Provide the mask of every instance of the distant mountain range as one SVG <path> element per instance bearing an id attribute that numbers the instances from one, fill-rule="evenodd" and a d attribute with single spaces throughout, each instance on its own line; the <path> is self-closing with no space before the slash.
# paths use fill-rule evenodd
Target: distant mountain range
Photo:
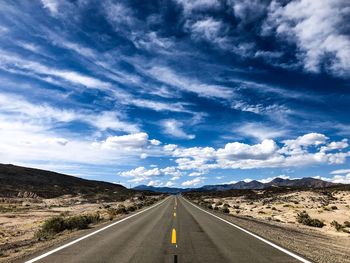
<path id="1" fill-rule="evenodd" d="M 146 190 L 155 192 L 170 193 L 176 193 L 194 191 L 220 191 L 240 189 L 264 189 L 274 187 L 283 187 L 316 188 L 321 188 L 328 187 L 336 185 L 336 184 L 318 179 L 312 178 L 306 177 L 308 178 L 294 179 L 290 179 L 276 178 L 271 181 L 267 183 L 262 183 L 258 181 L 254 180 L 249 182 L 240 181 L 236 183 L 231 184 L 211 185 L 206 185 L 202 187 L 198 188 L 181 188 L 159 187 L 148 186 L 144 185 L 140 185 L 132 189 L 139 190 Z"/>

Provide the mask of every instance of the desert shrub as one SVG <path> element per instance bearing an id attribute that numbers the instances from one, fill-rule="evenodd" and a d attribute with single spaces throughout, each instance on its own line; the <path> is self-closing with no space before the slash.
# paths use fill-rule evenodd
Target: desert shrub
<path id="1" fill-rule="evenodd" d="M 218 201 L 214 204 L 217 206 L 219 206 L 223 204 L 223 202 L 222 201 Z"/>
<path id="2" fill-rule="evenodd" d="M 318 219 L 311 218 L 307 212 L 306 211 L 302 211 L 304 212 L 298 213 L 297 218 L 298 223 L 300 223 L 304 225 L 315 227 L 322 228 L 325 224 L 321 221 Z"/>
<path id="3" fill-rule="evenodd" d="M 216 206 L 215 205 L 214 210 L 218 210 L 220 209 Z"/>
<path id="4" fill-rule="evenodd" d="M 344 224 L 345 227 L 349 227 L 350 229 L 350 221 L 345 221 Z"/>
<path id="5" fill-rule="evenodd" d="M 119 204 L 115 212 L 117 213 L 115 214 L 126 214 L 127 213 L 127 209 L 126 208 L 123 204 Z"/>
<path id="6" fill-rule="evenodd" d="M 238 209 L 240 209 L 240 206 L 238 205 L 234 205 L 233 208 Z"/>
<path id="7" fill-rule="evenodd" d="M 134 205 L 131 205 L 126 208 L 126 209 L 128 212 L 132 212 L 136 210 L 138 208 Z"/>
<path id="8" fill-rule="evenodd" d="M 276 211 L 277 210 L 276 207 L 272 207 L 271 210 Z"/>
<path id="9" fill-rule="evenodd" d="M 101 220 L 100 216 L 97 212 L 96 214 L 74 216 L 66 218 L 59 216 L 47 219 L 43 224 L 41 228 L 35 233 L 35 237 L 39 239 L 46 239 L 55 235 L 65 230 L 82 229 L 87 229 L 90 224 L 95 223 Z"/>
<path id="10" fill-rule="evenodd" d="M 228 207 L 226 208 L 230 207 L 230 205 L 226 203 L 225 204 L 224 202 L 223 207 Z"/>
<path id="11" fill-rule="evenodd" d="M 337 210 L 338 209 L 337 206 L 331 206 L 332 211 L 333 210 Z"/>
<path id="12" fill-rule="evenodd" d="M 345 227 L 336 221 L 334 219 L 331 223 L 331 227 L 332 226 L 338 231 L 342 230 L 342 229 Z"/>
<path id="13" fill-rule="evenodd" d="M 230 211 L 228 207 L 225 206 L 220 210 L 224 213 L 230 213 Z"/>
<path id="14" fill-rule="evenodd" d="M 207 208 L 209 209 L 213 209 L 212 205 L 210 204 L 208 204 Z"/>

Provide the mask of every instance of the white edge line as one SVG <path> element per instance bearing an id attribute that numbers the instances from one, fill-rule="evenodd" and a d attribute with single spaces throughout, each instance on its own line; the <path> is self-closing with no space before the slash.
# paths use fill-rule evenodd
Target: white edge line
<path id="1" fill-rule="evenodd" d="M 189 201 L 185 198 L 183 198 L 185 201 L 202 211 L 226 223 L 250 235 L 271 246 L 281 251 L 298 260 L 304 263 L 312 263 L 312 262 L 307 260 L 296 254 L 287 250 L 255 234 L 245 229 L 226 220 L 207 211 L 201 208 Z"/>
<path id="2" fill-rule="evenodd" d="M 129 219 L 133 217 L 149 210 L 163 203 L 168 199 L 172 196 L 170 196 L 168 197 L 159 203 L 156 204 L 143 210 L 132 215 L 122 219 L 118 221 L 108 225 L 89 234 L 79 238 L 59 247 L 41 255 L 33 259 L 27 261 L 24 263 L 30 263 L 35 262 L 52 254 L 61 250 L 65 248 L 81 241 L 96 234 L 109 228 L 120 223 Z"/>

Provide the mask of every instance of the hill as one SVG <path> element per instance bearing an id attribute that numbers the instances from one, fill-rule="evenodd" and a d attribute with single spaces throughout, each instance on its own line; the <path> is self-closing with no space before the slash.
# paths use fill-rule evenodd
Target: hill
<path id="1" fill-rule="evenodd" d="M 122 200 L 135 193 L 135 191 L 128 189 L 121 185 L 106 182 L 89 180 L 49 171 L 31 168 L 22 167 L 9 164 L 0 164 L 0 196 L 5 197 L 25 196 L 32 197 L 52 198 L 68 194 L 71 195 L 81 195 L 86 198 L 94 200 Z"/>

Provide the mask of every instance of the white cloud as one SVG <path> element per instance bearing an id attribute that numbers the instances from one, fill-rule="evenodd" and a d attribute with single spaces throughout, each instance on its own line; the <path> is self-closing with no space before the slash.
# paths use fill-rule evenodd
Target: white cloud
<path id="1" fill-rule="evenodd" d="M 205 178 L 203 177 L 197 177 L 191 180 L 184 181 L 181 185 L 186 187 L 191 186 L 195 186 L 202 183 Z"/>
<path id="2" fill-rule="evenodd" d="M 282 114 L 286 114 L 292 112 L 283 106 L 275 104 L 265 106 L 261 104 L 249 104 L 243 101 L 236 101 L 232 103 L 232 108 L 242 111 L 247 112 L 251 112 L 257 114 L 271 115 L 272 116 L 277 114 L 281 115 Z"/>
<path id="3" fill-rule="evenodd" d="M 177 103 L 170 103 L 152 100 L 140 99 L 134 98 L 130 98 L 126 100 L 126 104 L 134 105 L 141 108 L 146 108 L 151 109 L 155 111 L 163 111 L 178 112 L 182 112 L 193 113 L 187 109 L 186 109 L 184 104 L 179 102 Z"/>
<path id="4" fill-rule="evenodd" d="M 286 135 L 286 131 L 282 128 L 276 129 L 269 127 L 266 126 L 261 123 L 244 123 L 235 129 L 235 132 L 237 132 L 242 135 L 252 137 L 260 140 L 269 139 L 273 139 L 281 137 L 285 135 Z"/>
<path id="5" fill-rule="evenodd" d="M 159 187 L 160 186 L 163 184 L 160 180 L 152 180 L 148 182 L 147 186 Z"/>
<path id="6" fill-rule="evenodd" d="M 167 119 L 169 120 L 165 120 L 161 123 L 163 128 L 164 128 L 163 132 L 173 137 L 184 139 L 194 139 L 195 137 L 195 135 L 191 134 L 187 134 L 182 128 L 184 124 L 181 122 L 177 120 L 173 119 Z"/>
<path id="7" fill-rule="evenodd" d="M 144 167 L 138 167 L 136 168 L 128 171 L 124 171 L 118 174 L 121 176 L 126 177 L 135 177 L 146 178 L 146 179 L 150 177 L 159 176 L 161 175 L 159 168 L 147 169 Z"/>
<path id="8" fill-rule="evenodd" d="M 217 0 L 194 0 L 190 1 L 184 0 L 176 0 L 176 2 L 182 6 L 185 16 L 186 16 L 190 15 L 193 11 L 212 10 L 217 8 L 220 7 L 220 2 Z"/>
<path id="9" fill-rule="evenodd" d="M 350 175 L 350 169 L 342 169 L 338 170 L 335 170 L 330 173 L 330 174 L 334 175 L 334 174 L 338 175 L 336 174 L 348 174 L 349 173 Z"/>
<path id="10" fill-rule="evenodd" d="M 193 172 L 191 173 L 187 176 L 194 177 L 200 176 L 203 174 L 199 172 Z"/>
<path id="11" fill-rule="evenodd" d="M 222 21 L 218 20 L 214 20 L 213 18 L 209 17 L 204 19 L 195 21 L 195 22 L 192 21 L 187 23 L 186 28 L 190 31 L 191 35 L 191 37 L 195 40 L 205 40 L 209 42 L 217 45 L 221 48 L 228 48 L 229 40 L 225 37 L 226 30 L 225 26 Z"/>
<path id="12" fill-rule="evenodd" d="M 75 71 L 59 69 L 50 67 L 34 61 L 27 60 L 10 53 L 0 52 L 0 56 L 1 60 L 0 63 L 0 67 L 4 70 L 16 73 L 27 75 L 28 71 L 35 75 L 41 79 L 45 79 L 46 76 L 50 76 L 56 78 L 75 84 L 84 86 L 90 88 L 104 89 L 108 89 L 112 86 L 110 83 L 102 81 L 94 77 L 84 75 Z M 12 68 L 16 69 L 14 72 Z"/>
<path id="13" fill-rule="evenodd" d="M 330 178 L 327 177 L 317 176 L 314 177 L 312 178 L 319 179 L 330 182 L 335 183 L 346 184 L 350 184 L 350 172 L 349 174 L 343 175 L 336 175 Z"/>
<path id="14" fill-rule="evenodd" d="M 134 178 L 129 181 L 140 183 L 138 182 L 140 182 L 148 180 L 152 178 L 157 177 L 172 176 L 171 181 L 179 179 L 182 175 L 182 173 L 175 167 L 169 167 L 161 168 L 155 167 L 151 169 L 146 169 L 145 167 L 141 166 L 134 169 L 127 171 L 120 172 L 117 174 L 123 177 L 129 177 Z"/>
<path id="15" fill-rule="evenodd" d="M 281 175 L 274 177 L 270 177 L 258 180 L 256 180 L 262 183 L 268 183 L 277 178 L 288 179 L 290 179 L 290 177 L 286 175 Z"/>
<path id="16" fill-rule="evenodd" d="M 146 159 L 148 156 L 148 154 L 144 153 L 143 152 L 140 156 L 141 159 Z"/>
<path id="17" fill-rule="evenodd" d="M 231 160 L 238 159 L 257 159 L 261 160 L 269 158 L 275 154 L 278 148 L 277 144 L 273 140 L 267 139 L 263 140 L 261 144 L 251 145 L 246 144 L 237 142 L 231 143 L 226 144 L 224 148 L 217 150 L 217 155 L 219 159 Z"/>
<path id="18" fill-rule="evenodd" d="M 321 151 L 330 151 L 346 149 L 348 146 L 349 148 L 348 140 L 346 139 L 341 140 L 343 141 L 337 141 L 339 142 L 334 141 L 325 146 L 324 145 L 321 149 Z"/>
<path id="19" fill-rule="evenodd" d="M 166 144 L 168 145 L 164 145 L 163 148 L 165 152 L 171 152 L 175 150 L 178 146 L 174 144 Z"/>
<path id="20" fill-rule="evenodd" d="M 232 90 L 226 87 L 221 86 L 217 85 L 213 85 L 202 83 L 196 79 L 187 78 L 178 74 L 169 68 L 166 67 L 154 66 L 148 72 L 152 77 L 165 84 L 170 86 L 175 87 L 183 91 L 195 93 L 199 96 L 203 97 L 227 99 L 232 98 L 233 94 Z"/>
<path id="21" fill-rule="evenodd" d="M 45 123 L 48 127 L 52 127 L 55 123 L 62 122 L 67 123 L 75 121 L 79 121 L 88 124 L 101 130 L 110 129 L 127 132 L 136 132 L 140 130 L 137 125 L 120 120 L 120 116 L 114 112 L 102 112 L 97 114 L 89 111 L 79 111 L 68 109 L 63 109 L 44 104 L 33 103 L 26 100 L 19 96 L 6 93 L 0 93 L 0 114 L 6 115 L 11 114 L 13 120 L 30 123 L 36 122 L 41 124 Z"/>
<path id="22" fill-rule="evenodd" d="M 143 132 L 139 133 L 125 135 L 117 136 L 111 136 L 107 138 L 103 143 L 102 141 L 101 147 L 107 149 L 124 149 L 131 150 L 131 149 L 135 150 L 140 149 L 144 147 L 148 144 L 148 134 Z"/>
<path id="23" fill-rule="evenodd" d="M 263 34 L 270 34 L 272 30 L 283 39 L 287 39 L 297 45 L 299 54 L 299 58 L 303 63 L 305 70 L 313 72 L 319 72 L 323 66 L 328 70 L 337 75 L 349 75 L 350 71 L 350 39 L 344 26 L 347 22 L 347 18 L 349 15 L 349 2 L 341 0 L 326 0 L 322 1 L 306 0 L 294 0 L 284 5 L 275 0 L 270 3 L 267 22 L 263 28 Z"/>
<path id="24" fill-rule="evenodd" d="M 170 181 L 169 181 L 164 185 L 167 187 L 172 187 L 176 184 L 174 183 Z"/>
<path id="25" fill-rule="evenodd" d="M 191 148 L 176 147 L 168 149 L 167 153 L 176 158 L 175 161 L 178 165 L 178 169 L 183 170 L 205 171 L 213 169 L 243 169 L 303 166 L 313 164 L 340 164 L 345 162 L 346 158 L 350 156 L 350 152 L 348 151 L 328 152 L 324 151 L 322 147 L 327 147 L 327 138 L 324 134 L 312 133 L 297 137 L 295 140 L 286 140 L 282 142 L 282 148 L 275 141 L 268 139 L 263 140 L 261 143 L 252 145 L 239 142 L 235 142 L 227 143 L 224 148 L 215 149 L 211 147 L 189 147 Z"/>
<path id="26" fill-rule="evenodd" d="M 317 146 L 325 143 L 328 138 L 325 135 L 317 133 L 310 133 L 305 135 L 297 137 L 296 139 L 292 140 L 286 140 L 282 142 L 286 145 L 285 146 L 282 150 L 282 152 L 284 152 L 292 154 L 305 152 L 307 147 L 312 146 Z"/>
<path id="27" fill-rule="evenodd" d="M 160 141 L 155 139 L 151 139 L 150 142 L 152 145 L 158 146 L 162 143 Z"/>
<path id="28" fill-rule="evenodd" d="M 56 15 L 58 12 L 58 8 L 59 2 L 56 0 L 41 0 L 42 3 L 44 8 L 46 8 L 54 15 Z"/>

